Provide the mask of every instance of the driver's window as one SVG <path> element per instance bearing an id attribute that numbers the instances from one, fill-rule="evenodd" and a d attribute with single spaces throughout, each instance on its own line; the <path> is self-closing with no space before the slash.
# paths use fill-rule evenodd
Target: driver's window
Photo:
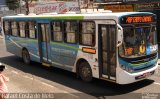
<path id="1" fill-rule="evenodd" d="M 129 27 L 127 28 L 125 28 L 124 31 L 124 37 L 125 45 L 126 47 L 130 46 L 134 46 L 134 45 L 136 42 L 135 37 L 136 39 L 135 33 L 133 28 Z"/>

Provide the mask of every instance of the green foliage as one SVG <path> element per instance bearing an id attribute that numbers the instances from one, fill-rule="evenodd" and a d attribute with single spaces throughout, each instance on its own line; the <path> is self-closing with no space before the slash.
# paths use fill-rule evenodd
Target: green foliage
<path id="1" fill-rule="evenodd" d="M 18 8 L 19 8 L 20 4 L 19 5 L 19 0 L 6 0 L 6 4 L 10 10 L 14 10 Z"/>
<path id="2" fill-rule="evenodd" d="M 6 0 L 6 4 L 10 10 L 14 10 L 20 7 L 21 6 L 20 3 L 21 0 L 12 0 Z M 29 12 L 29 4 L 33 2 L 31 1 L 39 1 L 37 0 L 22 0 L 23 1 L 25 2 L 26 12 L 27 15 Z"/>

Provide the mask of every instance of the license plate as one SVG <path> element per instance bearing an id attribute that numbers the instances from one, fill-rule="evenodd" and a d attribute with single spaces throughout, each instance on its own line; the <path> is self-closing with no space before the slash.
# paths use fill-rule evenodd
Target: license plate
<path id="1" fill-rule="evenodd" d="M 148 77 L 148 76 L 153 75 L 155 71 L 151 71 L 153 72 L 148 72 L 141 75 L 140 76 L 136 76 L 135 78 L 136 80 Z"/>

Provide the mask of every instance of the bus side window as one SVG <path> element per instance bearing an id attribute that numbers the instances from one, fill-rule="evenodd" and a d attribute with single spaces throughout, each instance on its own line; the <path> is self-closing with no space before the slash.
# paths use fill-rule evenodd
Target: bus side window
<path id="1" fill-rule="evenodd" d="M 4 32 L 5 35 L 9 35 L 10 33 L 10 22 L 8 21 L 4 21 L 3 25 L 4 24 L 3 26 Z"/>
<path id="2" fill-rule="evenodd" d="M 52 41 L 62 42 L 63 40 L 63 36 L 62 32 L 63 34 L 62 29 L 62 22 L 60 21 L 53 21 L 51 24 L 52 29 L 51 27 L 52 31 L 51 29 L 52 37 Z"/>
<path id="3" fill-rule="evenodd" d="M 20 37 L 26 37 L 25 31 L 26 27 L 25 29 L 26 23 L 27 22 L 21 21 L 19 23 L 19 27 Z"/>
<path id="4" fill-rule="evenodd" d="M 75 21 L 68 21 L 64 22 L 65 26 L 64 25 L 65 30 L 64 28 L 65 32 L 63 33 L 65 33 L 64 37 L 65 35 L 64 39 L 65 37 L 65 42 L 70 43 L 76 43 L 76 35 L 78 31 L 78 23 Z"/>
<path id="5" fill-rule="evenodd" d="M 29 33 L 28 37 L 32 39 L 36 39 L 37 38 L 36 33 L 36 28 L 35 30 L 36 27 L 35 22 L 31 21 L 29 22 L 28 23 L 28 30 L 29 28 L 28 33 L 29 31 L 28 35 Z"/>
<path id="6" fill-rule="evenodd" d="M 90 21 L 83 21 L 81 22 L 80 23 L 80 44 L 83 45 L 90 46 L 94 46 L 95 44 L 95 23 Z"/>
<path id="7" fill-rule="evenodd" d="M 16 21 L 12 21 L 11 24 L 11 35 L 14 36 L 18 36 L 19 32 L 18 34 L 18 25 Z"/>

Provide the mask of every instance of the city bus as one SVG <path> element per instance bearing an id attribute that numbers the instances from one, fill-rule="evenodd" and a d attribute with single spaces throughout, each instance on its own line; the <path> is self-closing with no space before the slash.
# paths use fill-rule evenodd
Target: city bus
<path id="1" fill-rule="evenodd" d="M 83 13 L 52 13 L 37 15 L 24 15 L 6 16 L 2 18 L 4 39 L 7 51 L 16 55 L 23 58 L 24 63 L 28 64 L 32 61 L 38 62 L 45 66 L 51 66 L 59 68 L 70 71 L 76 73 L 78 77 L 87 82 L 91 81 L 94 78 L 101 79 L 117 83 L 118 84 L 127 84 L 139 81 L 147 78 L 154 74 L 157 67 L 158 57 L 158 50 L 156 28 L 156 15 L 152 13 L 146 12 L 125 12 L 115 13 L 104 11 L 105 12 L 101 12 Z"/>

